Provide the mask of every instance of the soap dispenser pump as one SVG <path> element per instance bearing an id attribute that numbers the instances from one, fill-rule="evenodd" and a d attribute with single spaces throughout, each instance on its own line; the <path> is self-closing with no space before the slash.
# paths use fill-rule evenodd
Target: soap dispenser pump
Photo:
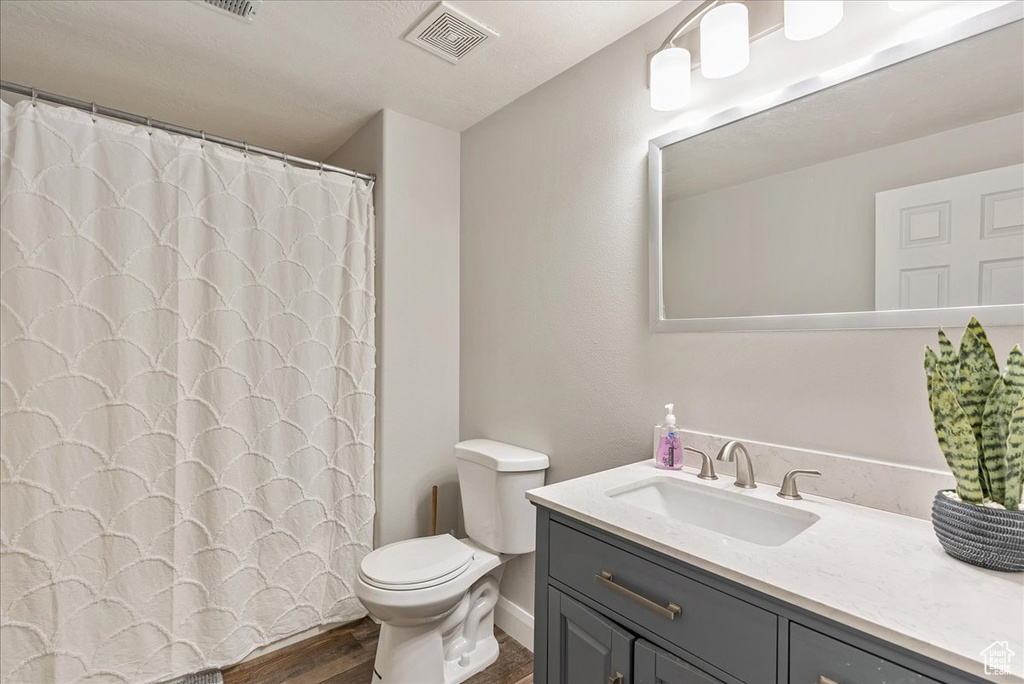
<path id="1" fill-rule="evenodd" d="M 682 468 L 683 461 L 674 411 L 674 404 L 665 404 L 666 411 L 665 422 L 659 427 L 655 461 L 655 466 L 661 469 L 678 470 Z"/>

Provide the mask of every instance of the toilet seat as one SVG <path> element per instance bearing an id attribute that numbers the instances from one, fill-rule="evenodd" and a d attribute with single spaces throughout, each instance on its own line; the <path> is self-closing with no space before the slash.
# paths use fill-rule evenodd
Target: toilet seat
<path id="1" fill-rule="evenodd" d="M 366 556 L 360 566 L 360 577 L 367 583 L 378 588 L 402 591 L 433 587 L 452 580 L 466 571 L 474 557 L 474 549 L 449 534 L 432 536 L 393 543 L 377 549 Z"/>

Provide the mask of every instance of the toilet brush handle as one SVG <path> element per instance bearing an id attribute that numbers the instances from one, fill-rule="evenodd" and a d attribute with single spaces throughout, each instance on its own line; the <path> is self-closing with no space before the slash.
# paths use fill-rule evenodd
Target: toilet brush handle
<path id="1" fill-rule="evenodd" d="M 431 492 L 431 516 L 430 535 L 434 537 L 437 533 L 437 510 L 438 486 L 434 485 Z"/>

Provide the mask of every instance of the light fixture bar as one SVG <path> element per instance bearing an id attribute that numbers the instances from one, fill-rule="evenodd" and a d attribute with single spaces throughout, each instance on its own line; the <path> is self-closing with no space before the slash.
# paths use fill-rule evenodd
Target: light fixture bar
<path id="1" fill-rule="evenodd" d="M 719 4 L 720 0 L 707 0 L 699 6 L 685 17 L 672 31 L 659 48 L 659 51 L 674 45 L 674 41 L 692 29 L 694 24 L 709 11 Z"/>

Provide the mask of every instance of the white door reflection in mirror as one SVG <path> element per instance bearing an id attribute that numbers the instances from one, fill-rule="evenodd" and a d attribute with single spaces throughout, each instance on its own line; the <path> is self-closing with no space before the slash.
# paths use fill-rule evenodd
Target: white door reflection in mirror
<path id="1" fill-rule="evenodd" d="M 876 193 L 875 282 L 875 310 L 978 306 L 1005 304 L 1024 304 L 1024 164 L 1000 168 Z"/>

